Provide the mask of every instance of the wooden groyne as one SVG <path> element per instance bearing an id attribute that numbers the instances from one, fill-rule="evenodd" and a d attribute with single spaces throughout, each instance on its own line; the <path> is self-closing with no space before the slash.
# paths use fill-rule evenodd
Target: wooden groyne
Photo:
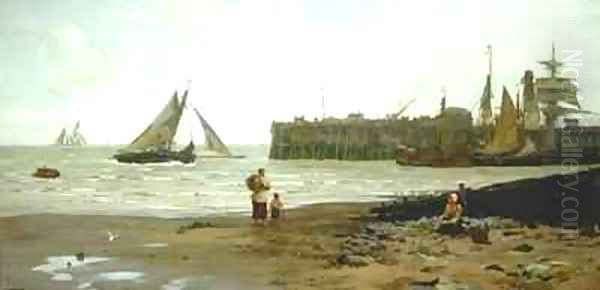
<path id="1" fill-rule="evenodd" d="M 600 224 L 600 167 L 574 173 L 548 176 L 547 177 L 526 179 L 492 185 L 472 190 L 467 190 L 466 197 L 466 215 L 471 217 L 480 218 L 493 216 L 510 218 L 528 224 L 547 224 L 555 227 L 572 228 L 584 228 Z M 445 205 L 445 195 L 436 195 L 405 198 L 382 204 L 381 207 L 374 208 L 372 212 L 377 213 L 379 218 L 386 221 L 396 221 L 409 220 L 441 215 Z"/>

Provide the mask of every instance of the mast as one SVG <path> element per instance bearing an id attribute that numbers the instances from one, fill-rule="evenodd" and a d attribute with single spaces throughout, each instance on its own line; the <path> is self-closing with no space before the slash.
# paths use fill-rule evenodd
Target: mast
<path id="1" fill-rule="evenodd" d="M 324 88 L 322 87 L 320 88 L 321 94 L 321 98 L 322 112 L 323 116 L 322 114 L 322 120 L 324 120 L 326 115 L 325 107 L 325 103 Z"/>
<path id="2" fill-rule="evenodd" d="M 554 41 L 552 44 L 552 57 L 550 60 L 542 61 L 537 62 L 543 65 L 550 71 L 552 79 L 556 78 L 556 74 L 559 68 L 563 66 L 563 63 L 556 60 L 556 51 Z"/>
<path id="3" fill-rule="evenodd" d="M 489 130 L 493 124 L 494 120 L 491 104 L 491 99 L 493 98 L 492 87 L 492 49 L 491 45 L 487 45 L 487 53 L 489 57 L 488 72 L 486 78 L 486 82 L 480 101 L 479 120 L 480 126 L 484 127 L 484 131 L 489 131 L 484 133 L 487 142 L 491 138 Z"/>
<path id="4" fill-rule="evenodd" d="M 441 104 L 440 114 L 444 113 L 444 112 L 446 108 L 446 100 L 447 94 L 446 87 L 444 86 L 442 86 L 441 90 L 442 94 L 442 98 L 441 102 L 440 106 Z"/>
<path id="5" fill-rule="evenodd" d="M 489 68 L 488 74 L 491 80 L 492 74 L 492 59 L 493 61 L 492 54 L 492 46 L 490 45 L 487 46 L 488 51 L 487 52 L 489 56 Z"/>

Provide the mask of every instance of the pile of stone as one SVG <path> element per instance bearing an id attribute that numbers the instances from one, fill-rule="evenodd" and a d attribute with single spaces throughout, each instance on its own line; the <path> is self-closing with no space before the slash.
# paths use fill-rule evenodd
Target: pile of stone
<path id="1" fill-rule="evenodd" d="M 551 285 L 551 281 L 563 282 L 577 276 L 577 268 L 565 262 L 552 260 L 548 258 L 540 257 L 535 263 L 525 264 L 519 264 L 507 267 L 497 264 L 482 265 L 482 270 L 491 274 L 495 272 L 495 275 L 503 275 L 515 278 L 521 286 L 532 285 L 536 285 L 542 288 L 533 288 L 536 289 L 552 289 Z"/>
<path id="2" fill-rule="evenodd" d="M 402 242 L 406 241 L 404 227 L 390 223 L 372 223 L 363 227 L 359 233 L 348 236 L 341 245 L 341 251 L 336 260 L 336 264 L 341 265 L 346 265 L 356 267 L 366 266 L 381 258 L 386 248 L 383 241 L 393 241 Z"/>

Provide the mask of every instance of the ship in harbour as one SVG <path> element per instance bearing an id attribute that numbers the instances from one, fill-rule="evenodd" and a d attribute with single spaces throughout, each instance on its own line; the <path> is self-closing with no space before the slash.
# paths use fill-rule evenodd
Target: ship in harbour
<path id="1" fill-rule="evenodd" d="M 491 89 L 491 66 L 480 102 L 479 118 L 473 132 L 478 137 L 469 139 L 479 141 L 474 144 L 465 139 L 455 140 L 449 144 L 437 144 L 433 153 L 427 150 L 412 148 L 398 148 L 396 160 L 399 165 L 444 167 L 467 166 L 534 166 L 560 164 L 564 158 L 562 153 L 569 152 L 571 157 L 576 149 L 579 164 L 591 164 L 600 163 L 600 125 L 585 120 L 598 119 L 597 113 L 581 110 L 577 97 L 577 88 L 571 79 L 557 76 L 557 71 L 563 64 L 557 60 L 554 45 L 551 60 L 541 62 L 550 72 L 550 76 L 536 79 L 532 71 L 526 71 L 522 79 L 523 97 L 521 102 L 520 93 L 516 97 L 516 105 L 507 89 L 503 88 L 500 114 L 493 115 L 491 108 L 491 99 L 493 95 Z M 463 148 L 462 154 L 443 154 L 453 147 Z M 452 160 L 446 160 L 439 155 L 450 155 Z M 436 134 L 441 135 L 445 134 L 445 130 L 438 130 Z M 570 144 L 565 144 L 565 140 L 571 140 Z"/>

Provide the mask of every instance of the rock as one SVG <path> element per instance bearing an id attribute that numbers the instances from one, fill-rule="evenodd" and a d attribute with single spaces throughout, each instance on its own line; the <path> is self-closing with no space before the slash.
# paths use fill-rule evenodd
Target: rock
<path id="1" fill-rule="evenodd" d="M 505 272 L 504 268 L 501 266 L 497 264 L 487 264 L 489 265 L 484 265 L 483 264 L 482 269 L 488 271 L 492 271 Z"/>
<path id="2" fill-rule="evenodd" d="M 338 256 L 336 260 L 338 264 L 351 266 L 354 267 L 359 267 L 368 266 L 372 261 L 370 258 L 361 256 L 353 255 L 341 254 L 343 255 Z"/>
<path id="3" fill-rule="evenodd" d="M 483 289 L 479 284 L 473 283 L 464 283 L 450 282 L 452 283 L 438 284 L 435 289 L 438 290 L 483 290 Z"/>
<path id="4" fill-rule="evenodd" d="M 551 272 L 551 267 L 546 265 L 540 264 L 530 264 L 525 267 L 524 276 L 530 279 L 532 279 L 536 278 L 545 281 L 547 281 L 554 277 L 553 276 Z"/>
<path id="5" fill-rule="evenodd" d="M 467 230 L 467 232 L 474 243 L 481 244 L 492 244 L 489 240 L 489 233 L 490 229 L 486 223 L 481 223 L 479 224 L 471 225 Z"/>
<path id="6" fill-rule="evenodd" d="M 518 289 L 523 290 L 553 290 L 553 288 L 551 284 L 545 281 L 541 281 L 537 280 L 539 281 L 527 281 L 522 284 Z"/>
<path id="7" fill-rule="evenodd" d="M 409 283 L 409 286 L 427 286 L 434 287 L 438 284 L 440 280 L 439 277 L 437 277 L 433 279 L 426 279 L 414 280 Z"/>
<path id="8" fill-rule="evenodd" d="M 528 244 L 524 243 L 512 249 L 512 251 L 522 252 L 527 253 L 531 252 L 534 248 Z"/>
<path id="9" fill-rule="evenodd" d="M 379 241 L 370 240 L 361 238 L 353 238 L 346 241 L 342 246 L 342 252 L 353 255 L 368 256 L 366 255 L 374 256 L 378 255 L 381 251 L 385 250 L 385 245 Z"/>
<path id="10" fill-rule="evenodd" d="M 536 258 L 536 260 L 538 263 L 542 263 L 551 261 L 552 259 L 549 257 L 543 256 L 539 256 L 541 257 Z"/>
<path id="11" fill-rule="evenodd" d="M 464 233 L 466 232 L 459 222 L 443 222 L 439 224 L 435 230 L 438 233 L 444 235 L 448 235 L 454 237 Z"/>
<path id="12" fill-rule="evenodd" d="M 526 233 L 522 230 L 506 230 L 502 232 L 504 237 L 505 235 L 506 237 L 511 236 L 523 235 Z"/>
<path id="13" fill-rule="evenodd" d="M 402 234 L 393 234 L 387 238 L 387 240 L 399 242 L 403 243 L 406 242 L 406 236 Z"/>

